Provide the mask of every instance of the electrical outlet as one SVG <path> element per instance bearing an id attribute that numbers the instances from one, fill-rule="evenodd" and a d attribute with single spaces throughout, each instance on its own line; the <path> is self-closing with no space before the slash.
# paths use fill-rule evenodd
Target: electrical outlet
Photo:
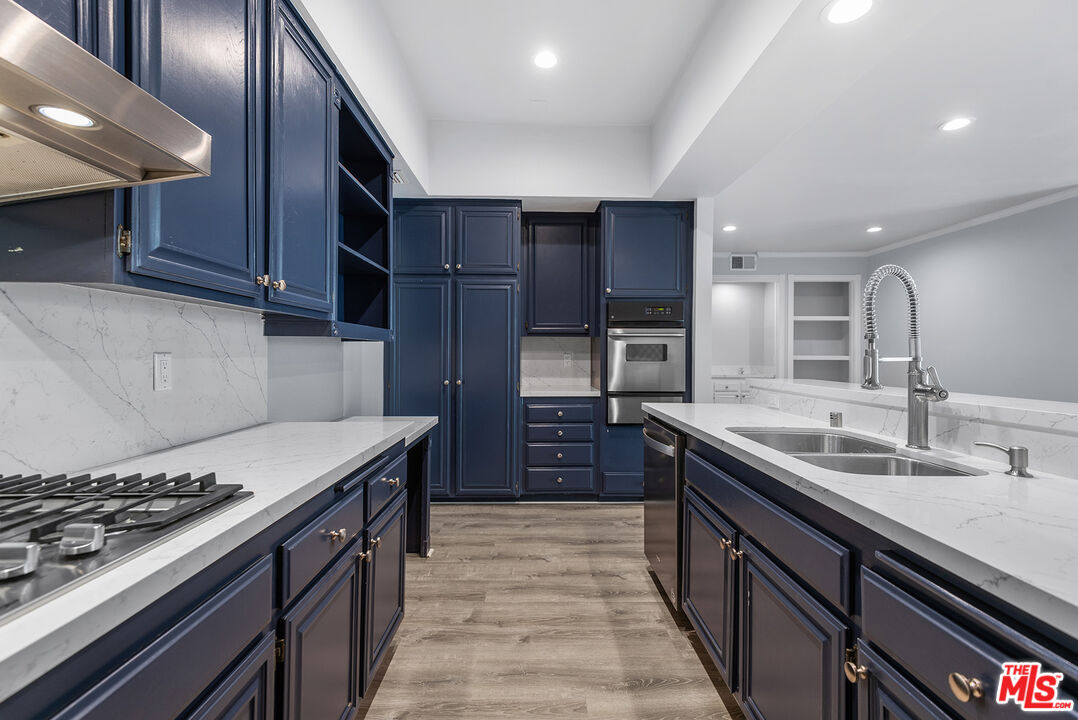
<path id="1" fill-rule="evenodd" d="M 768 398 L 768 406 L 773 409 L 780 409 L 779 397 L 775 394 L 771 394 Z"/>
<path id="2" fill-rule="evenodd" d="M 153 355 L 153 387 L 154 391 L 165 391 L 172 389 L 172 375 L 171 352 L 155 352 Z"/>
<path id="3" fill-rule="evenodd" d="M 571 367 L 573 363 L 573 359 L 572 352 L 563 352 L 563 367 Z"/>

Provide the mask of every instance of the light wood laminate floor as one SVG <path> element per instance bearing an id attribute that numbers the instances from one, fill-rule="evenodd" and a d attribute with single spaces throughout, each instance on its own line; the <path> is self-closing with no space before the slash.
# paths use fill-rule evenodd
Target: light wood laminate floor
<path id="1" fill-rule="evenodd" d="M 621 720 L 679 720 L 742 717 L 709 663 L 700 662 L 702 651 L 692 632 L 675 622 L 650 575 L 643 554 L 643 507 L 638 504 L 524 504 L 516 505 L 436 505 L 432 510 L 432 558 L 407 557 L 406 613 L 390 658 L 358 715 L 371 720 L 405 719 L 574 718 Z"/>

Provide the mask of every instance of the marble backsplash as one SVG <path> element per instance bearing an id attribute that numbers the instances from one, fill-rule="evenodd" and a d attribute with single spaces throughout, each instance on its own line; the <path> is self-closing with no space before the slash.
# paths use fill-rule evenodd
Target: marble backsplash
<path id="1" fill-rule="evenodd" d="M 1005 464 L 1006 456 L 998 451 L 973 445 L 973 441 L 984 441 L 1004 446 L 1021 445 L 1029 448 L 1031 469 L 1078 479 L 1078 404 L 953 393 L 947 401 L 930 405 L 929 430 L 931 447 L 985 458 Z M 750 391 L 746 402 L 826 422 L 831 411 L 842 412 L 845 427 L 883 434 L 905 442 L 907 430 L 905 389 L 887 388 L 877 391 L 865 390 L 856 385 L 844 383 L 760 379 L 749 381 Z"/>
<path id="2" fill-rule="evenodd" d="M 520 382 L 554 387 L 568 385 L 590 385 L 592 381 L 592 340 L 586 337 L 521 337 Z M 573 358 L 567 366 L 564 361 L 564 353 L 570 353 Z"/>
<path id="3" fill-rule="evenodd" d="M 0 474 L 70 472 L 265 422 L 267 417 L 267 344 L 259 314 L 152 297 L 57 284 L 0 284 Z M 152 353 L 172 352 L 173 389 L 153 392 Z"/>

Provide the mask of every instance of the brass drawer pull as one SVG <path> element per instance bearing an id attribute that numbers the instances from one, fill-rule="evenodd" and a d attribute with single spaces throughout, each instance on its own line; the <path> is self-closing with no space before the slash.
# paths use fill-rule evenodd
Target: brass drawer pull
<path id="1" fill-rule="evenodd" d="M 725 550 L 732 546 L 732 542 L 723 538 L 719 538 L 719 543 L 720 549 Z"/>
<path id="2" fill-rule="evenodd" d="M 728 549 L 732 560 L 736 561 L 742 558 L 744 554 L 744 552 L 740 550 L 735 550 L 731 541 L 728 545 Z"/>
<path id="3" fill-rule="evenodd" d="M 384 477 L 380 479 L 380 481 L 395 487 L 400 486 L 401 482 L 399 478 L 395 478 L 391 479 L 386 477 Z"/>
<path id="4" fill-rule="evenodd" d="M 272 282 L 271 285 L 273 289 L 282 291 L 286 289 L 287 285 L 284 279 Z"/>
<path id="5" fill-rule="evenodd" d="M 559 452 L 556 454 L 556 458 L 560 460 L 561 459 L 563 459 L 563 453 Z"/>
<path id="6" fill-rule="evenodd" d="M 562 430 L 558 430 L 556 433 L 557 437 L 561 437 L 565 434 L 564 433 Z"/>
<path id="7" fill-rule="evenodd" d="M 953 672 L 948 675 L 948 683 L 951 690 L 954 695 L 959 702 L 966 703 L 974 698 L 978 699 L 984 697 L 984 685 L 981 680 L 974 678 L 969 678 L 960 673 Z"/>
<path id="8" fill-rule="evenodd" d="M 365 552 L 362 552 L 357 555 L 357 558 L 364 561 L 368 563 L 372 561 L 372 553 L 369 551 Z"/>
<path id="9" fill-rule="evenodd" d="M 261 286 L 268 286 L 270 283 L 270 275 L 266 274 L 255 278 L 256 285 Z"/>
<path id="10" fill-rule="evenodd" d="M 866 679 L 868 675 L 868 670 L 866 666 L 862 665 L 857 665 L 855 662 L 847 660 L 843 666 L 843 671 L 847 680 L 852 684 L 856 684 L 860 680 Z"/>
<path id="11" fill-rule="evenodd" d="M 563 478 L 561 477 L 557 477 L 556 479 L 556 483 L 560 484 L 563 483 Z"/>
<path id="12" fill-rule="evenodd" d="M 372 547 L 379 547 L 380 549 L 381 543 L 381 538 L 379 537 L 375 537 L 371 542 Z"/>
<path id="13" fill-rule="evenodd" d="M 323 530 L 323 535 L 330 539 L 331 543 L 339 540 L 343 543 L 347 540 L 348 532 L 346 528 L 342 528 L 338 530 Z"/>
<path id="14" fill-rule="evenodd" d="M 557 413 L 558 418 L 559 417 L 563 417 L 564 413 L 560 409 Z"/>

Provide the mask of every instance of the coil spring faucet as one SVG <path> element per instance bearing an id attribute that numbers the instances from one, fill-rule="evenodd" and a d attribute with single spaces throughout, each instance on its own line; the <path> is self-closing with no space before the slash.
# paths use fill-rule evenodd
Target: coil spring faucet
<path id="1" fill-rule="evenodd" d="M 908 431 L 907 446 L 916 449 L 928 449 L 928 403 L 947 400 L 949 392 L 941 386 L 936 368 L 930 366 L 924 369 L 919 332 L 919 299 L 916 285 L 910 273 L 898 265 L 888 264 L 880 267 L 872 273 L 865 286 L 863 298 L 863 312 L 867 345 L 864 358 L 864 380 L 861 387 L 868 389 L 882 389 L 879 377 L 879 354 L 876 344 L 878 337 L 876 329 L 876 302 L 880 283 L 886 276 L 894 276 L 902 282 L 907 292 L 909 329 L 908 402 Z"/>

